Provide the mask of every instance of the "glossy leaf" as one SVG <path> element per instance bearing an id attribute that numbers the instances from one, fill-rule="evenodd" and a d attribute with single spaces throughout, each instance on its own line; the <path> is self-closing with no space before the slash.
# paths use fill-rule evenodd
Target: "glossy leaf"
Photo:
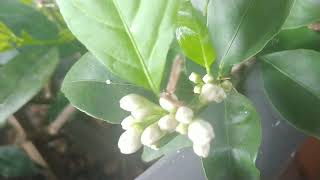
<path id="1" fill-rule="evenodd" d="M 208 30 L 204 21 L 203 22 L 204 17 L 193 9 L 192 5 L 188 1 L 181 6 L 178 15 L 178 19 L 176 32 L 176 36 L 178 41 L 186 56 L 195 62 L 201 65 L 207 69 L 207 71 L 210 71 L 210 68 L 215 59 L 215 51 L 211 43 Z"/>
<path id="2" fill-rule="evenodd" d="M 118 0 L 111 0 L 107 1 L 99 0 L 94 1 L 80 0 L 57 0 L 61 12 L 65 19 L 69 27 L 74 34 L 93 54 L 96 57 L 116 75 L 133 83 L 151 89 L 158 94 L 160 85 L 165 64 L 165 60 L 173 37 L 174 20 L 178 9 L 179 0 L 173 1 L 169 0 L 157 1 L 144 1 L 134 0 L 130 1 Z"/>
<path id="3" fill-rule="evenodd" d="M 16 40 L 16 36 L 15 35 L 6 25 L 1 22 L 0 23 L 0 52 L 5 51 L 9 49 L 13 48 L 12 45 Z"/>
<path id="4" fill-rule="evenodd" d="M 0 175 L 3 177 L 11 177 L 28 176 L 32 175 L 38 172 L 39 170 L 36 166 L 23 150 L 16 146 L 1 146 L 0 149 Z"/>
<path id="5" fill-rule="evenodd" d="M 320 39 L 320 33 L 313 31 L 306 27 L 303 27 L 295 29 L 290 29 L 282 30 L 275 38 L 271 40 L 265 48 L 261 51 L 260 55 L 274 52 L 286 50 L 303 49 L 310 49 L 320 51 L 320 45 L 319 47 Z"/>
<path id="6" fill-rule="evenodd" d="M 320 137 L 320 123 L 319 119 L 320 115 L 320 59 L 320 53 L 312 50 L 292 50 L 288 51 L 284 51 L 266 55 L 262 57 L 262 68 L 265 90 L 271 102 L 274 106 L 288 122 L 297 128 L 313 136 Z"/>
<path id="7" fill-rule="evenodd" d="M 289 16 L 286 21 L 283 28 L 297 28 L 303 26 L 305 26 L 315 22 L 320 21 L 320 10 L 319 12 L 320 6 L 320 1 L 318 0 L 295 0 L 294 6 L 293 7 L 291 11 Z"/>
<path id="8" fill-rule="evenodd" d="M 255 161 L 261 141 L 261 129 L 260 118 L 254 107 L 248 99 L 242 95 L 234 92 L 232 92 L 225 101 L 219 104 L 212 104 L 203 112 L 202 117 L 211 123 L 215 132 L 215 138 L 211 144 L 211 150 L 209 156 L 203 160 L 203 165 L 207 179 L 212 180 L 259 180 L 259 171 L 255 166 Z"/>
<path id="9" fill-rule="evenodd" d="M 159 150 L 154 150 L 148 147 L 144 147 L 144 150 L 142 156 L 142 160 L 146 162 L 149 162 L 158 158 L 164 155 L 175 152 L 181 149 L 192 146 L 192 142 L 186 137 L 188 136 L 179 135 L 174 138 L 168 143 L 160 148 Z"/>
<path id="10" fill-rule="evenodd" d="M 233 65 L 246 60 L 261 51 L 266 44 L 270 40 L 279 32 L 289 13 L 294 0 L 247 0 L 214 0 L 209 2 L 208 9 L 208 24 L 213 44 L 217 52 L 217 58 L 220 62 L 220 70 L 222 75 L 225 75 L 229 73 Z"/>
<path id="11" fill-rule="evenodd" d="M 106 69 L 104 65 L 91 54 L 87 53 L 73 66 L 66 76 L 62 86 L 62 91 L 72 104 L 80 110 L 96 118 L 100 119 L 105 120 L 112 123 L 120 123 L 124 117 L 129 114 L 120 108 L 119 100 L 124 96 L 130 93 L 135 93 L 143 95 L 146 93 L 141 88 L 134 85 L 128 83 L 116 77 Z"/>
<path id="12" fill-rule="evenodd" d="M 20 0 L 0 0 L 0 21 L 4 22 L 17 36 L 20 36 L 23 31 L 27 32 L 29 34 L 34 38 L 40 40 L 56 39 L 58 36 L 58 31 L 56 26 L 51 22 L 40 12 L 36 10 L 31 7 L 20 2 Z"/>
<path id="13" fill-rule="evenodd" d="M 41 48 L 33 49 L 29 48 L 23 50 L 23 52 L 18 55 L 13 59 L 3 66 L 0 70 L 0 124 L 3 123 L 6 118 L 18 110 L 22 106 L 30 100 L 41 88 L 48 80 L 53 72 L 58 62 L 58 53 L 56 49 L 52 49 L 48 51 L 47 48 Z"/>

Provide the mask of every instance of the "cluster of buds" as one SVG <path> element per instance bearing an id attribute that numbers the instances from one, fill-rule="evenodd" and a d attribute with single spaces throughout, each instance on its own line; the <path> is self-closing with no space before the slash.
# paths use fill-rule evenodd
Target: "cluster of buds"
<path id="1" fill-rule="evenodd" d="M 212 126 L 207 122 L 201 119 L 194 117 L 194 111 L 190 108 L 180 103 L 175 95 L 160 97 L 159 102 L 160 106 L 153 103 L 141 96 L 134 94 L 130 94 L 123 97 L 120 101 L 120 107 L 125 110 L 131 112 L 131 115 L 124 119 L 121 124 L 123 129 L 126 130 L 119 138 L 118 146 L 121 152 L 125 154 L 130 154 L 136 152 L 144 145 L 156 150 L 159 148 L 159 140 L 169 133 L 177 132 L 183 135 L 187 135 L 193 143 L 194 152 L 201 157 L 207 157 L 210 150 L 210 143 L 214 136 L 214 132 Z M 147 126 L 139 126 L 137 125 L 143 123 L 147 124 Z M 154 117 L 156 118 L 149 118 Z"/>
<path id="2" fill-rule="evenodd" d="M 220 85 L 216 85 L 214 77 L 209 74 L 207 74 L 201 79 L 200 75 L 193 72 L 189 75 L 189 80 L 193 82 L 195 84 L 193 92 L 196 94 L 199 94 L 200 101 L 204 102 L 205 103 L 214 102 L 219 103 L 223 101 L 226 97 L 226 91 L 230 91 L 232 89 L 232 85 L 230 81 L 226 80 L 227 81 L 223 81 Z"/>

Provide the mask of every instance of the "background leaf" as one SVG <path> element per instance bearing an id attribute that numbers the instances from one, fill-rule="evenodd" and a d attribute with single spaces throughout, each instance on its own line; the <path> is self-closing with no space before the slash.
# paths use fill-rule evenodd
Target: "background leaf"
<path id="1" fill-rule="evenodd" d="M 28 176 L 32 175 L 38 172 L 39 169 L 36 166 L 23 150 L 16 146 L 12 145 L 13 146 L 1 146 L 0 149 L 0 175 L 4 177 L 11 177 Z"/>
<path id="2" fill-rule="evenodd" d="M 211 144 L 211 151 L 208 158 L 203 159 L 203 164 L 206 175 L 209 180 L 259 180 L 259 171 L 255 166 L 255 161 L 261 141 L 261 130 L 260 117 L 251 103 L 247 98 L 240 94 L 233 92 L 228 94 L 228 98 L 223 103 L 210 105 L 202 114 L 203 118 L 211 123 L 212 123 L 215 133 L 215 138 Z"/>
<path id="3" fill-rule="evenodd" d="M 261 57 L 262 61 L 262 68 L 265 90 L 271 102 L 286 120 L 297 128 L 313 136 L 320 137 L 320 123 L 319 119 L 320 115 L 320 59 L 320 53 L 312 50 L 289 50 L 266 55 Z"/>
<path id="4" fill-rule="evenodd" d="M 18 55 L 16 57 L 0 68 L 0 123 L 3 123 L 6 118 L 18 110 L 22 106 L 30 100 L 41 88 L 48 80 L 53 72 L 58 62 L 58 51 L 54 48 L 49 50 L 46 48 L 38 48 L 31 49 L 33 48 L 26 48 Z"/>
<path id="5" fill-rule="evenodd" d="M 279 32 L 289 13 L 294 0 L 267 0 L 269 1 L 261 0 L 212 0 L 208 6 L 208 22 L 209 30 L 213 44 L 217 51 L 218 59 L 220 62 L 221 74 L 228 74 L 232 66 L 251 57 L 263 49 L 266 44 L 270 40 Z"/>
<path id="6" fill-rule="evenodd" d="M 208 30 L 205 23 L 205 18 L 200 14 L 194 10 L 190 2 L 185 2 L 181 7 L 178 14 L 178 19 L 176 33 L 177 39 L 186 56 L 195 62 L 201 65 L 206 68 L 208 72 L 210 72 L 210 68 L 215 59 L 215 52 L 210 40 Z"/>
<path id="7" fill-rule="evenodd" d="M 56 39 L 58 36 L 58 31 L 56 26 L 51 22 L 47 18 L 47 17 L 31 7 L 21 3 L 19 0 L 0 0 L 0 21 L 4 22 L 16 35 L 20 35 L 24 31 L 31 35 L 34 39 L 43 40 Z"/>
<path id="8" fill-rule="evenodd" d="M 166 0 L 160 1 L 144 1 L 134 0 L 130 1 L 118 0 L 103 1 L 103 0 L 92 1 L 82 0 L 57 0 L 58 4 L 62 13 L 70 29 L 81 42 L 104 64 L 108 67 L 111 72 L 128 81 L 153 90 L 155 93 L 159 92 L 160 85 L 165 64 L 165 61 L 173 36 L 174 19 L 178 10 L 179 0 L 175 1 Z"/>
<path id="9" fill-rule="evenodd" d="M 319 12 L 320 6 L 320 1 L 318 0 L 295 0 L 294 6 L 293 7 L 288 18 L 285 23 L 283 28 L 297 28 L 299 27 L 308 25 L 315 22 L 320 21 L 320 10 Z"/>
<path id="10" fill-rule="evenodd" d="M 147 93 L 141 88 L 134 85 L 128 83 L 114 76 L 107 70 L 103 64 L 99 61 L 91 54 L 87 53 L 73 66 L 66 76 L 62 86 L 62 90 L 65 95 L 74 106 L 88 114 L 96 118 L 100 119 L 105 120 L 112 123 L 119 123 L 129 114 L 121 109 L 119 104 L 119 100 L 124 96 L 130 93 L 135 93 L 143 95 Z"/>

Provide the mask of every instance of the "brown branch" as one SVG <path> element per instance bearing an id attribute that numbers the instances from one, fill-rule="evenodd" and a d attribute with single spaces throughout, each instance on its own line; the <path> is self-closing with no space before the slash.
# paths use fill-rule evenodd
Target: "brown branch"
<path id="1" fill-rule="evenodd" d="M 36 163 L 45 168 L 49 170 L 50 174 L 50 179 L 55 180 L 57 180 L 56 176 L 53 173 L 50 169 L 47 162 L 44 159 L 36 147 L 31 141 L 27 139 L 27 135 L 24 129 L 19 122 L 14 116 L 10 116 L 8 119 L 8 123 L 14 128 L 17 133 L 16 143 L 23 149 L 30 158 L 32 160 Z"/>
<path id="2" fill-rule="evenodd" d="M 172 66 L 170 75 L 166 90 L 168 94 L 174 94 L 178 82 L 181 74 L 184 61 L 182 56 L 181 55 L 177 55 L 175 58 L 175 59 Z"/>
<path id="3" fill-rule="evenodd" d="M 320 23 L 314 23 L 312 24 L 311 24 L 307 27 L 310 29 L 314 31 L 320 32 Z"/>
<path id="4" fill-rule="evenodd" d="M 48 128 L 48 132 L 50 135 L 54 135 L 58 134 L 59 131 L 63 126 L 69 119 L 71 115 L 75 112 L 76 112 L 76 108 L 70 104 L 68 104 L 58 116 L 49 126 Z"/>

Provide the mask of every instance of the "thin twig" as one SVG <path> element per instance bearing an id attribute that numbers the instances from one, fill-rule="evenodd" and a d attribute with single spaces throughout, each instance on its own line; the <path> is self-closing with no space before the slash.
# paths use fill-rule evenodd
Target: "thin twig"
<path id="1" fill-rule="evenodd" d="M 320 32 L 320 23 L 314 23 L 312 24 L 311 24 L 307 27 L 310 29 L 314 31 Z"/>
<path id="2" fill-rule="evenodd" d="M 166 90 L 168 94 L 174 94 L 178 82 L 181 74 L 184 61 L 182 56 L 181 55 L 177 55 L 174 61 L 172 66 L 170 75 Z"/>
<path id="3" fill-rule="evenodd" d="M 36 147 L 31 141 L 27 139 L 27 135 L 24 129 L 19 122 L 14 116 L 10 116 L 8 119 L 8 123 L 16 130 L 17 134 L 17 140 L 16 140 L 19 145 L 26 153 L 30 158 L 32 160 L 36 163 L 43 167 L 48 169 L 50 173 L 50 179 L 55 180 L 57 180 L 56 176 L 54 174 L 50 169 L 47 162 L 45 160 L 40 153 Z"/>
<path id="4" fill-rule="evenodd" d="M 63 126 L 69 119 L 71 115 L 75 112 L 76 112 L 76 108 L 70 104 L 68 104 L 58 116 L 49 126 L 48 128 L 48 132 L 50 135 L 54 135 L 58 134 L 58 133 Z"/>

